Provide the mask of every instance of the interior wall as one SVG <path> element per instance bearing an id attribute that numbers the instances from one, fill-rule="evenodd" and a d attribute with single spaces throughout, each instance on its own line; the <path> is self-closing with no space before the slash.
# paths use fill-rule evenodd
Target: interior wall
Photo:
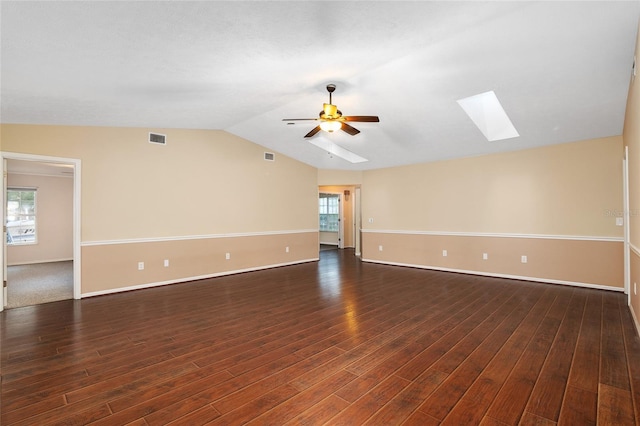
<path id="1" fill-rule="evenodd" d="M 82 274 L 83 294 L 91 296 L 113 292 L 113 281 L 117 280 L 120 290 L 138 289 L 160 284 L 166 284 L 212 277 L 234 273 L 294 264 L 318 259 L 318 232 L 302 232 L 246 235 L 229 235 L 217 237 L 189 238 L 148 241 L 138 241 L 116 244 L 86 244 L 83 248 L 83 270 Z M 144 262 L 144 270 L 137 270 L 137 262 Z M 169 263 L 165 267 L 165 259 Z"/>
<path id="2" fill-rule="evenodd" d="M 362 185 L 363 173 L 362 171 L 335 170 L 331 169 L 318 169 L 318 186 Z"/>
<path id="3" fill-rule="evenodd" d="M 640 331 L 640 290 L 637 286 L 640 286 L 640 82 L 640 63 L 640 21 L 639 23 L 639 34 L 637 39 L 635 51 L 636 65 L 636 76 L 631 78 L 627 102 L 623 135 L 624 143 L 628 148 L 629 197 L 629 211 L 627 215 L 630 228 L 630 261 L 631 265 L 630 282 L 630 307 L 636 323 L 636 328 Z"/>
<path id="4" fill-rule="evenodd" d="M 364 171 L 362 187 L 363 260 L 505 276 L 510 276 L 619 289 L 623 289 L 623 227 L 616 224 L 616 217 L 622 212 L 622 137 L 612 137 L 471 158 L 368 171 Z M 578 241 L 571 254 L 562 251 L 568 241 Z M 591 252 L 601 254 L 594 259 L 586 255 Z M 460 237 L 469 238 L 464 244 L 460 244 Z M 585 259 L 583 265 L 575 259 Z M 527 256 L 525 265 L 522 256 Z"/>
<path id="5" fill-rule="evenodd" d="M 69 260 L 73 260 L 73 178 L 9 173 L 7 177 L 7 183 L 9 187 L 26 187 L 37 188 L 36 224 L 37 228 L 37 244 L 7 246 L 7 264 L 12 265 L 47 262 Z"/>
<path id="6" fill-rule="evenodd" d="M 277 153 L 275 161 L 263 160 L 264 148 L 222 131 L 203 130 L 46 126 L 3 124 L 2 129 L 2 146 L 4 151 L 82 159 L 82 241 L 93 241 L 226 233 L 231 232 L 254 232 L 317 228 L 315 217 L 309 214 L 316 209 L 316 169 Z M 163 146 L 147 142 L 149 130 L 167 135 L 167 144 Z"/>
<path id="7" fill-rule="evenodd" d="M 3 151 L 78 159 L 82 161 L 81 217 L 82 221 L 82 293 L 87 294 L 192 278 L 189 267 L 182 265 L 185 276 L 176 277 L 173 266 L 176 256 L 192 257 L 199 262 L 207 262 L 199 253 L 201 239 L 215 246 L 222 242 L 221 251 L 209 256 L 223 256 L 223 267 L 213 257 L 208 260 L 210 266 L 204 275 L 235 272 L 231 264 L 241 265 L 241 271 L 268 266 L 272 262 L 277 265 L 317 259 L 317 169 L 277 153 L 274 161 L 264 161 L 264 148 L 223 131 L 199 130 L 58 126 L 3 124 L 0 128 Z M 138 268 L 144 254 L 130 250 L 132 244 L 143 242 L 155 245 L 153 251 L 175 241 L 184 242 L 179 255 L 169 249 L 161 258 L 170 262 L 149 280 L 148 265 Z M 94 281 L 96 264 L 109 271 L 109 286 Z M 163 146 L 147 142 L 150 131 L 167 135 L 167 144 Z M 263 235 L 259 249 L 237 243 Z M 286 247 L 287 236 L 298 236 L 300 240 Z M 270 252 L 282 254 L 274 260 Z M 113 250 L 119 250 L 124 256 L 114 255 Z M 228 252 L 233 257 L 225 259 Z"/>

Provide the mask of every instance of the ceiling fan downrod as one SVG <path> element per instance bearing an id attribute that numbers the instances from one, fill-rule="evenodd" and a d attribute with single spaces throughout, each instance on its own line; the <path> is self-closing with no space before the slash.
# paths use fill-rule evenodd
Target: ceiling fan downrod
<path id="1" fill-rule="evenodd" d="M 332 94 L 335 90 L 336 88 L 335 84 L 328 84 L 326 87 L 326 88 L 329 93 L 329 104 L 332 104 Z"/>

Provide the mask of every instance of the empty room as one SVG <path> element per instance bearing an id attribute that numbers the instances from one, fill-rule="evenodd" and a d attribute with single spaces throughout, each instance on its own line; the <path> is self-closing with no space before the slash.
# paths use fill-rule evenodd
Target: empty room
<path id="1" fill-rule="evenodd" d="M 0 424 L 5 425 L 557 425 L 640 425 L 640 81 L 636 71 L 640 50 L 640 1 L 511 2 L 385 1 L 368 2 L 284 1 L 1 1 L 0 6 L 0 150 L 3 175 L 3 289 L 0 293 Z M 51 296 L 55 274 L 34 274 L 34 268 L 64 267 L 64 289 Z M 15 271 L 31 276 L 29 291 Z"/>

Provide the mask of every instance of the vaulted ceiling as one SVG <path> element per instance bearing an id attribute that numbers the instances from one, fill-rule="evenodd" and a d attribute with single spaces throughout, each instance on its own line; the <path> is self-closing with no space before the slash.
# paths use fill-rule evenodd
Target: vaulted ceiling
<path id="1" fill-rule="evenodd" d="M 640 14 L 639 1 L 501 2 L 394 1 L 390 2 L 328 2 L 215 1 L 1 2 L 1 122 L 8 123 L 165 128 L 221 129 L 319 168 L 362 170 L 499 152 L 621 134 Z M 521 136 L 490 143 L 467 116 L 456 100 L 493 90 Z M 313 139 L 326 147 L 320 148 L 302 137 L 318 123 L 301 121 L 289 126 L 282 118 L 315 118 L 328 98 L 326 84 L 336 83 L 333 101 L 346 115 L 379 115 L 380 123 L 352 123 L 362 132 L 357 135 L 319 132 Z M 369 160 L 355 165 L 327 152 L 335 145 Z"/>

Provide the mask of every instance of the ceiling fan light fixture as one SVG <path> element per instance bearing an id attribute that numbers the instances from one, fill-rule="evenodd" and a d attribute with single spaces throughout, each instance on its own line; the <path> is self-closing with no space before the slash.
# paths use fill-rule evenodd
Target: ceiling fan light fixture
<path id="1" fill-rule="evenodd" d="M 341 111 L 332 102 L 332 98 L 331 94 L 335 91 L 335 84 L 330 84 L 326 86 L 329 93 L 329 103 L 323 103 L 323 110 L 319 112 L 319 118 L 305 118 L 283 119 L 283 121 L 291 122 L 292 121 L 315 121 L 320 123 L 316 126 L 303 137 L 306 139 L 311 138 L 317 134 L 322 130 L 330 133 L 341 130 L 352 136 L 359 135 L 360 131 L 347 122 L 380 122 L 378 116 L 365 116 L 361 115 L 355 116 L 343 116 Z"/>
<path id="2" fill-rule="evenodd" d="M 339 121 L 324 121 L 320 123 L 320 128 L 325 131 L 330 133 L 335 131 L 341 129 L 342 125 L 343 124 Z"/>

